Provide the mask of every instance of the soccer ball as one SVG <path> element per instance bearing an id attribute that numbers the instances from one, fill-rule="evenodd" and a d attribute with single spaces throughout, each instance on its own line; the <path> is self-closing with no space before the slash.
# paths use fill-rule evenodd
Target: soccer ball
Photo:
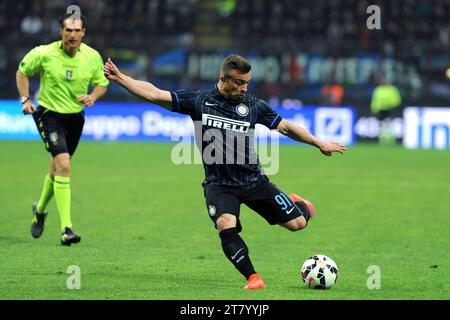
<path id="1" fill-rule="evenodd" d="M 321 289 L 326 289 L 330 288 L 334 286 L 337 280 L 339 273 L 338 267 L 334 261 L 330 258 L 324 255 L 319 254 L 308 258 L 304 263 L 301 269 L 301 277 L 303 281 L 308 288 Z"/>

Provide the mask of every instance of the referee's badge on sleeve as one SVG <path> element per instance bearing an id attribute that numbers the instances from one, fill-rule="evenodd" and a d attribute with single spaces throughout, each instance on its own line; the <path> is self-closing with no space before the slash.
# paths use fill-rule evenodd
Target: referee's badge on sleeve
<path id="1" fill-rule="evenodd" d="M 67 70 L 66 73 L 66 78 L 68 79 L 72 78 L 72 71 L 71 70 Z"/>

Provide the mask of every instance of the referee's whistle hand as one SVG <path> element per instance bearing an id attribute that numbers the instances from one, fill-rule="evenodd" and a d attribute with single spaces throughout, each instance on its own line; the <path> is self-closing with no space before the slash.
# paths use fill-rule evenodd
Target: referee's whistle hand
<path id="1" fill-rule="evenodd" d="M 77 101 L 78 99 L 78 102 L 82 103 L 86 106 L 90 107 L 91 106 L 95 103 L 95 99 L 90 95 L 83 94 L 79 96 L 78 95 Z"/>
<path id="2" fill-rule="evenodd" d="M 29 114 L 31 114 L 35 112 L 36 111 L 36 107 L 31 100 L 29 100 L 25 102 L 22 107 L 22 111 L 24 115 Z"/>

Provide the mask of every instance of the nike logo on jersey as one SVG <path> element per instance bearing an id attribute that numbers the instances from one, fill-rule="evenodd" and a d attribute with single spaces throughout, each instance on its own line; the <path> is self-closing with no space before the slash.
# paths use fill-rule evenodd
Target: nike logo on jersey
<path id="1" fill-rule="evenodd" d="M 205 105 L 208 106 L 217 106 L 218 104 L 213 103 L 205 102 Z"/>
<path id="2" fill-rule="evenodd" d="M 250 126 L 250 122 L 235 120 L 221 117 L 208 114 L 202 114 L 202 125 L 215 128 L 228 130 L 245 133 L 249 130 Z"/>

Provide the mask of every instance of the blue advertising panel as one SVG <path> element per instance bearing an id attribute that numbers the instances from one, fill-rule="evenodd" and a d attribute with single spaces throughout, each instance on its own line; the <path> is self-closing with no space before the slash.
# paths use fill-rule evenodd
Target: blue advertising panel
<path id="1" fill-rule="evenodd" d="M 192 137 L 194 133 L 194 127 L 191 119 L 187 116 L 171 112 L 150 103 L 99 102 L 90 108 L 85 108 L 86 120 L 82 139 L 87 140 L 110 141 L 178 141 L 179 137 Z M 354 143 L 354 126 L 356 119 L 356 111 L 350 107 L 319 107 L 307 106 L 295 110 L 277 109 L 281 116 L 285 119 L 300 125 L 322 140 L 339 142 L 348 145 Z M 0 139 L 17 140 L 33 140 L 40 139 L 31 116 L 22 114 L 20 104 L 14 100 L 2 100 L 0 104 Z M 291 142 L 290 139 L 266 128 L 258 125 L 256 129 L 256 137 L 263 137 L 278 135 L 281 143 Z"/>
<path id="2" fill-rule="evenodd" d="M 37 131 L 36 127 L 31 116 L 24 116 L 21 110 L 21 106 L 19 102 L 15 100 L 0 100 L 0 139 L 17 140 L 24 140 L 39 139 L 39 135 Z"/>
<path id="3" fill-rule="evenodd" d="M 426 149 L 450 149 L 450 108 L 438 107 L 408 107 L 404 109 L 404 135 L 403 144 L 406 148 L 413 149 L 421 148 Z"/>

